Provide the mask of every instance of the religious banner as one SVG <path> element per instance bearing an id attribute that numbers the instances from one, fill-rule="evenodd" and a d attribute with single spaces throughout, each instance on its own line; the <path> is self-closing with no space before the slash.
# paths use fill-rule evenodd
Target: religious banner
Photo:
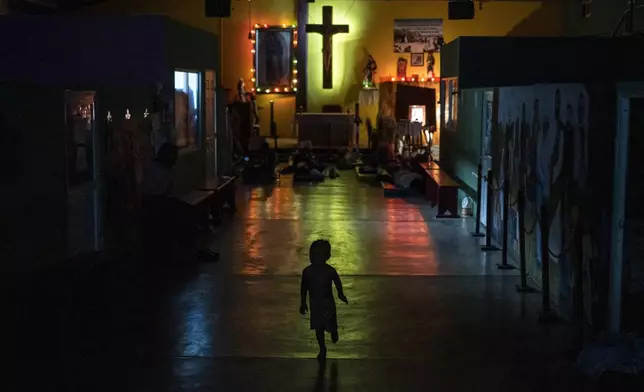
<path id="1" fill-rule="evenodd" d="M 267 28 L 265 29 L 257 29 L 255 34 L 256 38 L 256 54 L 255 58 L 256 76 L 256 88 L 261 89 L 279 87 L 287 88 L 291 87 L 292 81 L 292 63 L 294 55 L 292 42 L 293 40 L 293 30 L 289 28 Z"/>
<path id="2" fill-rule="evenodd" d="M 439 51 L 444 42 L 443 37 L 443 24 L 442 19 L 396 19 L 394 22 L 394 53 L 414 53 L 437 52 Z"/>

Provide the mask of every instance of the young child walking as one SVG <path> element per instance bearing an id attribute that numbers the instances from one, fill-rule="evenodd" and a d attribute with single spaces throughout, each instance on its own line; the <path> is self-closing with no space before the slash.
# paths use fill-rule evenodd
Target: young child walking
<path id="1" fill-rule="evenodd" d="M 303 270 L 301 282 L 301 297 L 300 314 L 304 315 L 309 309 L 306 303 L 307 292 L 309 293 L 310 313 L 310 328 L 315 331 L 316 336 L 320 351 L 317 356 L 318 360 L 324 360 L 326 356 L 325 332 L 330 332 L 333 344 L 339 340 L 335 302 L 332 290 L 332 282 L 336 286 L 338 297 L 344 303 L 348 304 L 348 300 L 344 294 L 342 284 L 337 271 L 325 262 L 331 257 L 331 244 L 325 240 L 315 240 L 310 247 L 309 257 L 311 264 Z"/>

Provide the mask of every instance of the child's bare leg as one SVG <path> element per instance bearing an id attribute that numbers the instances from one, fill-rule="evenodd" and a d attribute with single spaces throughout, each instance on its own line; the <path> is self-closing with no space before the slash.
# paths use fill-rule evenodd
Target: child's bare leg
<path id="1" fill-rule="evenodd" d="M 324 329 L 315 329 L 316 337 L 319 346 L 320 352 L 318 356 L 318 359 L 322 359 L 326 357 L 325 333 Z"/>

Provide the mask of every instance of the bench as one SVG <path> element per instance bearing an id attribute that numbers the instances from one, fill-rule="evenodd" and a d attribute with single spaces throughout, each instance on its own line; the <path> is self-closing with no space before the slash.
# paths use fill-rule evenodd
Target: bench
<path id="1" fill-rule="evenodd" d="M 212 192 L 213 194 L 210 200 L 209 207 L 210 214 L 212 215 L 213 219 L 218 220 L 221 218 L 224 204 L 228 204 L 234 212 L 236 211 L 235 188 L 235 184 L 236 176 L 222 176 L 220 179 L 214 178 L 209 179 L 200 187 L 200 191 Z"/>
<path id="2" fill-rule="evenodd" d="M 419 165 L 422 170 L 427 174 L 432 171 L 436 170 L 440 170 L 440 167 L 436 162 L 433 161 L 429 162 L 419 162 Z"/>
<path id="3" fill-rule="evenodd" d="M 381 185 L 383 189 L 383 191 L 384 197 L 389 198 L 403 197 L 407 195 L 408 191 L 407 189 L 400 188 L 398 187 L 394 184 L 388 182 L 382 181 L 381 180 Z"/>
<path id="4" fill-rule="evenodd" d="M 193 207 L 195 212 L 194 217 L 196 221 L 195 224 L 202 229 L 208 227 L 208 215 L 210 206 L 210 202 L 215 194 L 215 192 L 211 190 L 194 190 L 183 194 L 175 196 L 176 199 L 189 206 Z"/>
<path id="5" fill-rule="evenodd" d="M 459 218 L 458 209 L 458 194 L 459 184 L 443 171 L 439 169 L 437 170 L 427 170 L 425 181 L 425 195 L 433 207 L 437 205 L 438 209 L 437 218 Z M 447 211 L 451 215 L 446 215 Z"/>

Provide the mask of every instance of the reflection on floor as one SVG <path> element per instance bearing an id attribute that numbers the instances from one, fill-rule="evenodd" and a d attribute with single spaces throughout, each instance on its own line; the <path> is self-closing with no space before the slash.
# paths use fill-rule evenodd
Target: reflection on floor
<path id="1" fill-rule="evenodd" d="M 221 262 L 199 266 L 195 272 L 179 274 L 176 267 L 164 275 L 146 275 L 129 289 L 116 285 L 104 306 L 77 314 L 47 333 L 61 335 L 62 357 L 53 358 L 49 350 L 32 351 L 28 362 L 46 364 L 48 371 L 23 384 L 47 380 L 46 386 L 61 385 L 61 391 L 361 391 L 516 391 L 579 390 L 563 352 L 571 340 L 564 325 L 545 329 L 535 322 L 539 295 L 521 297 L 514 292 L 517 272 L 500 272 L 494 267 L 499 255 L 487 257 L 479 251 L 479 240 L 469 236 L 472 220 L 436 220 L 434 212 L 421 200 L 384 199 L 381 189 L 358 183 L 351 172 L 343 172 L 341 178 L 314 185 L 294 186 L 287 176 L 275 187 L 244 190 L 239 214 L 211 245 L 221 251 Z M 319 368 L 315 358 L 316 346 L 306 318 L 298 315 L 300 271 L 307 265 L 309 244 L 317 238 L 328 238 L 333 246 L 331 262 L 341 274 L 351 305 L 339 304 L 340 342 L 330 347 L 327 367 Z"/>

